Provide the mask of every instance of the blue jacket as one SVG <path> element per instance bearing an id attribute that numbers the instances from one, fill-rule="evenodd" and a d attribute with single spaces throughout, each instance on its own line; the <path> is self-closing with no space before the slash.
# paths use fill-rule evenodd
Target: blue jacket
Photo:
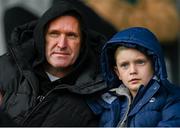
<path id="1" fill-rule="evenodd" d="M 138 27 L 132 27 L 124 30 L 118 33 L 107 42 L 103 48 L 101 57 L 102 69 L 106 82 L 111 89 L 107 93 L 103 94 L 100 98 L 93 99 L 87 102 L 94 112 L 101 117 L 100 126 L 112 126 L 114 127 L 119 126 L 126 127 L 124 126 L 133 127 L 149 127 L 180 126 L 180 91 L 178 87 L 170 83 L 167 79 L 167 75 L 165 63 L 161 48 L 159 43 L 157 39 L 153 33 L 146 28 Z M 125 45 L 125 46 L 138 48 L 141 50 L 145 50 L 153 59 L 154 68 L 155 72 L 154 77 L 150 81 L 147 86 L 141 86 L 138 91 L 136 97 L 132 100 L 131 96 L 128 90 L 117 77 L 112 68 L 114 62 L 113 58 L 115 49 L 119 45 Z"/>

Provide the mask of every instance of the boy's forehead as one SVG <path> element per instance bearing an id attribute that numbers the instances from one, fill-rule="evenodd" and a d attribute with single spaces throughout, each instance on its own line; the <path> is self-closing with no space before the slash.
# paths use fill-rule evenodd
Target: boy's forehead
<path id="1" fill-rule="evenodd" d="M 151 58 L 151 55 L 148 54 L 148 50 L 140 46 L 135 45 L 137 46 L 134 45 L 133 47 L 123 46 L 125 45 L 120 45 L 118 46 L 114 49 L 114 57 L 118 57 L 116 56 L 122 51 L 126 50 L 127 52 L 127 50 L 132 51 L 136 51 L 144 55 L 145 57 L 150 58 Z"/>

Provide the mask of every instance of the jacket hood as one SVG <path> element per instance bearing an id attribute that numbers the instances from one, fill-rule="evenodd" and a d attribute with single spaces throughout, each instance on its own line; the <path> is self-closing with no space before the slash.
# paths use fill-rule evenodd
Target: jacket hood
<path id="1" fill-rule="evenodd" d="M 16 27 L 12 33 L 11 37 L 11 41 L 9 43 L 9 48 L 11 51 L 12 58 L 13 58 L 20 68 L 22 70 L 31 70 L 38 69 L 44 63 L 45 59 L 45 35 L 44 35 L 46 27 L 49 22 L 55 18 L 63 15 L 68 13 L 70 15 L 72 10 L 74 15 L 80 20 L 82 33 L 83 35 L 81 50 L 78 59 L 75 63 L 72 71 L 63 78 L 64 81 L 68 81 L 68 84 L 76 85 L 73 89 L 74 92 L 80 92 L 80 89 L 84 93 L 86 92 L 91 93 L 105 87 L 102 86 L 103 79 L 101 74 L 100 76 L 100 65 L 99 61 L 100 57 L 100 51 L 102 47 L 106 41 L 105 37 L 99 33 L 92 30 L 86 28 L 83 18 L 76 8 L 67 2 L 63 1 L 59 1 L 56 5 L 52 6 L 38 21 L 34 21 L 20 26 Z M 93 86 L 96 82 L 97 87 Z M 83 84 L 86 87 L 82 87 Z"/>
<path id="2" fill-rule="evenodd" d="M 85 32 L 85 25 L 83 21 L 82 17 L 80 13 L 74 6 L 69 3 L 65 1 L 59 1 L 58 3 L 54 5 L 45 12 L 38 21 L 38 22 L 34 30 L 34 34 L 35 46 L 38 51 L 38 57 L 36 61 L 37 61 L 37 65 L 38 64 L 42 63 L 45 59 L 44 52 L 45 54 L 45 30 L 49 22 L 58 17 L 68 13 L 73 14 L 71 15 L 75 14 L 74 16 L 78 19 L 81 25 L 81 29 L 83 34 L 86 35 Z"/>
<path id="3" fill-rule="evenodd" d="M 38 20 L 27 23 L 16 27 L 13 31 L 11 35 L 11 39 L 8 43 L 8 47 L 10 51 L 12 48 L 14 52 L 15 52 L 13 56 L 16 56 L 17 61 L 21 62 L 21 61 L 23 58 L 27 60 L 29 62 L 31 62 L 31 65 L 36 66 L 40 64 L 44 63 L 45 59 L 45 31 L 48 23 L 52 20 L 67 13 L 71 15 L 71 12 L 73 12 L 72 15 L 76 17 L 79 21 L 81 25 L 81 29 L 83 34 L 84 40 L 87 40 L 87 35 L 84 21 L 79 11 L 72 5 L 68 2 L 61 0 L 46 11 Z M 86 44 L 82 46 L 84 46 L 84 48 L 81 48 L 81 52 L 79 53 L 86 52 L 87 52 L 87 43 Z M 87 41 L 83 41 L 83 43 L 84 44 L 84 42 L 87 42 Z M 82 54 L 86 55 L 85 53 Z M 35 62 L 34 60 L 35 58 Z"/>
<path id="4" fill-rule="evenodd" d="M 121 31 L 114 35 L 104 46 L 102 50 L 101 58 L 102 70 L 105 79 L 110 86 L 117 86 L 122 83 L 120 82 L 113 70 L 114 60 L 114 52 L 118 45 L 123 45 L 128 47 L 132 47 L 139 48 L 139 50 L 141 50 L 145 51 L 148 55 L 152 56 L 153 63 L 154 65 L 155 75 L 161 80 L 167 80 L 167 76 L 166 67 L 165 63 L 164 58 L 160 44 L 155 35 L 149 30 L 145 28 L 141 27 L 133 27 Z"/>

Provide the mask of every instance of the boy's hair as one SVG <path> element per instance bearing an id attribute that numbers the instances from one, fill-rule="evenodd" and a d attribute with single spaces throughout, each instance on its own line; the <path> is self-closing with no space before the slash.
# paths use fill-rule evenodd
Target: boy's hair
<path id="1" fill-rule="evenodd" d="M 128 47 L 122 46 L 121 45 L 117 47 L 114 53 L 114 59 L 115 61 L 118 53 L 118 52 L 129 48 L 126 48 Z"/>
<path id="2" fill-rule="evenodd" d="M 143 54 L 149 59 L 152 64 L 154 70 L 154 66 L 153 57 L 150 55 L 149 55 L 146 49 L 136 46 L 137 47 L 130 47 L 122 45 L 118 45 L 115 50 L 114 53 L 114 63 L 116 66 L 116 61 L 115 63 L 118 52 L 123 50 L 128 49 L 130 48 L 135 49 L 142 53 Z"/>

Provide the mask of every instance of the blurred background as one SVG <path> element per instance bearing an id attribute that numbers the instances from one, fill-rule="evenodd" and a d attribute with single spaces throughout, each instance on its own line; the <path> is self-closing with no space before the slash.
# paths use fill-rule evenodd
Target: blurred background
<path id="1" fill-rule="evenodd" d="M 143 26 L 148 28 L 156 34 L 163 48 L 168 74 L 168 79 L 175 84 L 180 85 L 180 23 L 180 0 L 65 0 L 70 2 L 76 6 L 81 10 L 85 20 L 86 20 L 88 27 L 89 27 L 103 34 L 109 39 L 114 34 L 118 31 L 132 26 Z M 28 22 L 32 20 L 38 19 L 42 14 L 45 11 L 54 4 L 61 0 L 0 0 L 0 55 L 4 54 L 8 48 L 7 44 L 10 39 L 12 30 L 17 26 Z"/>

